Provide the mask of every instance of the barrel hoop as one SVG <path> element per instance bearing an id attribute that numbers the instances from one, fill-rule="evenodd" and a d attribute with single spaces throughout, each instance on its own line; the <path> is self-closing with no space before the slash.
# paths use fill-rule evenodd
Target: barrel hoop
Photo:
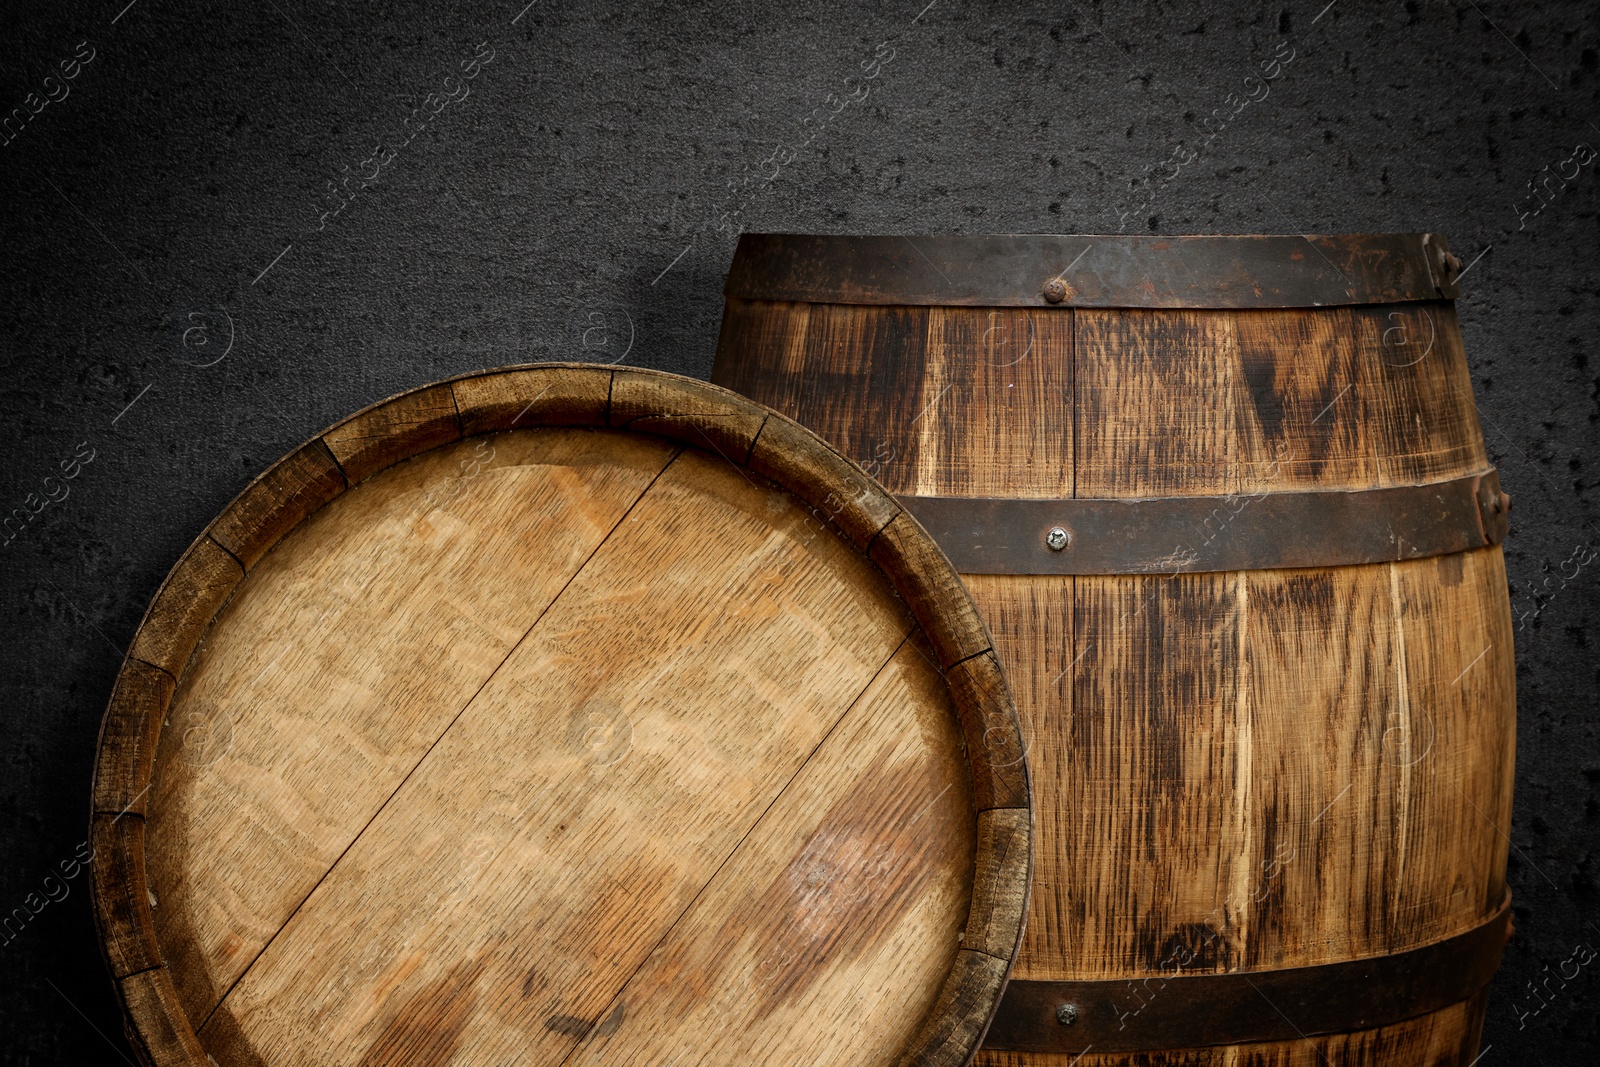
<path id="1" fill-rule="evenodd" d="M 1161 574 L 1354 565 L 1456 553 L 1502 542 L 1506 533 L 1510 500 L 1500 489 L 1497 471 L 1493 468 L 1473 475 L 1429 484 L 1369 489 L 1134 499 L 1012 499 L 902 495 L 899 499 L 945 551 L 959 572 L 970 574 Z"/>
<path id="2" fill-rule="evenodd" d="M 1161 236 L 976 235 L 972 236 L 842 236 L 746 234 L 741 237 L 725 286 L 725 296 L 753 300 L 880 305 L 1262 309 L 1392 303 L 1455 298 L 1461 264 L 1436 234 Z"/>
<path id="3" fill-rule="evenodd" d="M 1510 891 L 1490 919 L 1460 935 L 1402 953 L 1299 968 L 1097 981 L 1011 980 L 983 1046 L 988 1049 L 1037 1053 L 1132 1052 L 1291 1040 L 1315 1035 L 1355 1032 L 1394 1024 L 1468 1000 L 1490 982 L 1511 932 Z"/>

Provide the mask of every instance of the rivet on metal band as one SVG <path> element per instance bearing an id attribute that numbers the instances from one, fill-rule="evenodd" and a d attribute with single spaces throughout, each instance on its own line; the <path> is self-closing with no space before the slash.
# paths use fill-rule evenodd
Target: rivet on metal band
<path id="1" fill-rule="evenodd" d="M 1395 561 L 1460 552 L 1500 543 L 1506 534 L 1510 503 L 1493 468 L 1471 476 L 1427 484 L 1373 489 L 1145 499 L 1015 499 L 903 496 L 899 499 L 937 541 L 961 573 L 974 574 L 1152 574 L 1336 566 Z"/>
<path id="2" fill-rule="evenodd" d="M 983 1045 L 987 1049 L 1036 1053 L 1131 1052 L 1290 1040 L 1318 1034 L 1353 1032 L 1393 1024 L 1464 1001 L 1477 994 L 1493 976 L 1511 931 L 1510 892 L 1487 920 L 1461 935 L 1405 952 L 1301 968 L 1209 974 L 1158 973 L 1130 979 L 1101 981 L 1011 980 Z"/>
<path id="3" fill-rule="evenodd" d="M 1070 308 L 1303 308 L 1455 299 L 1461 264 L 1438 234 L 1292 235 L 1048 235 L 829 236 L 780 234 L 743 234 L 724 288 L 728 298 L 837 304 Z"/>

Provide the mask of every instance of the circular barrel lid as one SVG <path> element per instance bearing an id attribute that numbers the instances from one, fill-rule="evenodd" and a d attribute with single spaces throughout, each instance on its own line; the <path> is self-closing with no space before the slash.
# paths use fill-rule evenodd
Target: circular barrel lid
<path id="1" fill-rule="evenodd" d="M 659 372 L 549 363 L 474 375 L 404 393 L 349 418 L 277 463 L 235 499 L 173 568 L 136 633 L 103 723 L 94 787 L 93 862 L 97 922 L 135 1043 L 154 1065 L 384 1065 L 963 1064 L 979 1046 L 1020 938 L 1029 867 L 1029 806 L 1022 737 L 985 628 L 949 564 L 913 519 L 861 471 L 791 420 L 715 386 Z"/>

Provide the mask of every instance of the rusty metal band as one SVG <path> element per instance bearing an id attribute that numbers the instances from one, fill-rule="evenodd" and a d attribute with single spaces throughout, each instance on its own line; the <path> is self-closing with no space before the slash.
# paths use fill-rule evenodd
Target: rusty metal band
<path id="1" fill-rule="evenodd" d="M 1028 235 L 887 237 L 745 234 L 740 239 L 725 287 L 725 296 L 744 299 L 839 304 L 1125 308 L 1292 308 L 1454 299 L 1461 265 L 1441 236 L 1432 234 L 1306 236 L 1268 235 L 1160 237 Z"/>
<path id="2" fill-rule="evenodd" d="M 908 496 L 898 498 L 936 540 L 962 574 L 1164 574 L 1351 565 L 1393 561 L 1454 553 L 1500 543 L 1506 534 L 1510 501 L 1500 488 L 1496 469 L 1473 475 L 1429 484 L 1373 489 L 1145 499 L 1014 499 Z"/>
<path id="3" fill-rule="evenodd" d="M 1171 974 L 1110 981 L 1010 981 L 984 1043 L 985 1049 L 1039 1053 L 1130 1052 L 1295 1040 L 1309 1036 L 1368 1030 L 1397 1023 L 1462 1002 L 1477 994 L 1493 976 L 1511 931 L 1510 893 L 1491 918 L 1464 934 L 1404 953 L 1291 969 L 1197 975 Z"/>

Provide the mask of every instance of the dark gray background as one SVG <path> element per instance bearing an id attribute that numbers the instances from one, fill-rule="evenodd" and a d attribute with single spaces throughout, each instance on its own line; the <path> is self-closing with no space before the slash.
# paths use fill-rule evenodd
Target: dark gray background
<path id="1" fill-rule="evenodd" d="M 709 375 L 735 230 L 866 233 L 1115 232 L 1133 180 L 1202 138 L 1198 125 L 1288 40 L 1296 58 L 1277 81 L 1127 224 L 1150 233 L 1441 231 L 1469 264 L 1458 305 L 1490 453 L 1516 502 L 1507 550 L 1518 630 L 1520 737 L 1511 869 L 1518 932 L 1495 984 L 1482 1064 L 1593 1062 L 1598 960 L 1564 984 L 1557 974 L 1579 944 L 1600 947 L 1595 866 L 1600 803 L 1594 648 L 1594 468 L 1600 377 L 1587 352 L 1596 327 L 1597 166 L 1588 165 L 1536 215 L 1520 218 L 1530 180 L 1600 140 L 1600 9 L 1585 3 L 1020 3 L 681 5 L 545 1 L 443 5 L 117 0 L 96 4 L 4 5 L 0 108 L 18 107 L 86 39 L 96 57 L 0 151 L 4 510 L 20 506 L 85 441 L 95 457 L 0 555 L 2 908 L 9 913 L 83 840 L 95 732 L 124 648 L 150 595 L 186 544 L 255 473 L 338 417 L 395 391 L 470 369 L 543 357 L 588 358 Z M 108 1062 L 121 1030 L 80 877 L 0 951 L 0 1046 L 5 1064 Z M 344 212 L 317 229 L 328 182 L 359 171 L 377 143 L 395 144 L 420 97 L 449 91 L 481 41 L 495 57 Z M 799 146 L 819 105 L 822 130 L 770 184 L 743 185 L 780 142 Z M 863 101 L 836 108 L 881 42 L 894 49 Z M 1551 978 L 1541 1002 L 1526 984 Z"/>

